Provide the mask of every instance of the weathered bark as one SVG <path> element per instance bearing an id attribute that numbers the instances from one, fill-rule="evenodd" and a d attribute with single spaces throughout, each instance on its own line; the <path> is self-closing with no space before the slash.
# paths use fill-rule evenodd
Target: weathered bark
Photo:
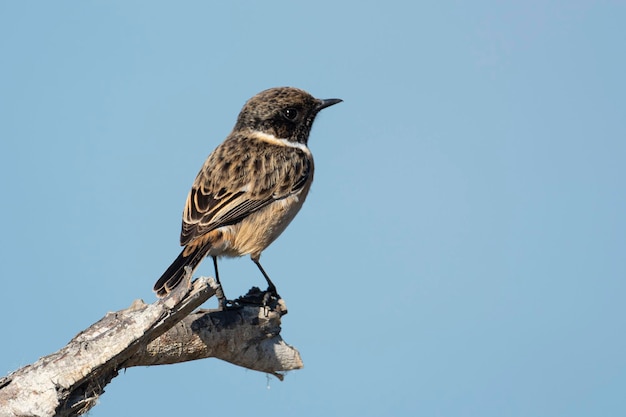
<path id="1" fill-rule="evenodd" d="M 300 369 L 303 365 L 297 350 L 284 342 L 280 336 L 280 319 L 287 311 L 281 299 L 263 308 L 256 303 L 222 311 L 193 310 L 221 290 L 213 279 L 200 278 L 191 285 L 188 279 L 167 297 L 149 305 L 138 299 L 128 309 L 108 314 L 99 321 L 77 335 L 62 349 L 14 372 L 0 380 L 0 417 L 31 416 L 76 416 L 84 413 L 93 407 L 106 386 L 122 369 L 130 367 L 169 364 L 211 357 L 219 358 L 246 368 L 272 374 L 282 379 L 281 372 Z"/>

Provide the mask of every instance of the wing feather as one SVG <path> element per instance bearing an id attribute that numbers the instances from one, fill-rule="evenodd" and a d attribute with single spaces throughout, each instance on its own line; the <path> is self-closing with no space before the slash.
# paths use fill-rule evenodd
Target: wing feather
<path id="1" fill-rule="evenodd" d="M 181 245 L 187 245 L 207 233 L 220 227 L 234 224 L 275 201 L 280 200 L 300 191 L 307 185 L 313 174 L 313 162 L 310 155 L 299 148 L 275 145 L 241 136 L 233 136 L 223 143 L 210 155 L 196 178 L 188 196 L 183 214 L 181 237 Z"/>

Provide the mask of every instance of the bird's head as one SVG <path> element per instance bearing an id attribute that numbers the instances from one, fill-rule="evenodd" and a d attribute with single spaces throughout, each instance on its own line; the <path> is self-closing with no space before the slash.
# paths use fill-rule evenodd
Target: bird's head
<path id="1" fill-rule="evenodd" d="M 309 134 L 314 120 L 319 111 L 342 101 L 341 99 L 327 99 L 323 100 L 315 98 L 305 91 L 291 87 L 278 87 L 263 91 L 247 101 L 240 113 L 234 130 L 247 130 L 258 131 L 275 136 L 277 138 L 307 144 Z"/>

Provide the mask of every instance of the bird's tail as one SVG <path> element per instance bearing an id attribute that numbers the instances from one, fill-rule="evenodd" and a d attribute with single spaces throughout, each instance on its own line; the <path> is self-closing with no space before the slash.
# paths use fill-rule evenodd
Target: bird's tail
<path id="1" fill-rule="evenodd" d="M 153 290 L 159 298 L 163 298 L 175 288 L 182 280 L 186 273 L 185 268 L 187 266 L 194 270 L 206 255 L 210 246 L 208 245 L 199 245 L 189 253 L 185 254 L 188 249 L 184 249 L 163 274 L 154 285 Z"/>

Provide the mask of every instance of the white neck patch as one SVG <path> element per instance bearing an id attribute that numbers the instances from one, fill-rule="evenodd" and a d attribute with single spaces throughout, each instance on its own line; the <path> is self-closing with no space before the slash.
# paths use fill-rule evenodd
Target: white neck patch
<path id="1" fill-rule="evenodd" d="M 298 142 L 289 141 L 288 139 L 278 138 L 273 135 L 258 131 L 255 130 L 251 133 L 254 137 L 265 142 L 280 146 L 285 146 L 300 149 L 306 153 L 306 154 L 310 155 L 310 151 L 306 145 Z"/>

